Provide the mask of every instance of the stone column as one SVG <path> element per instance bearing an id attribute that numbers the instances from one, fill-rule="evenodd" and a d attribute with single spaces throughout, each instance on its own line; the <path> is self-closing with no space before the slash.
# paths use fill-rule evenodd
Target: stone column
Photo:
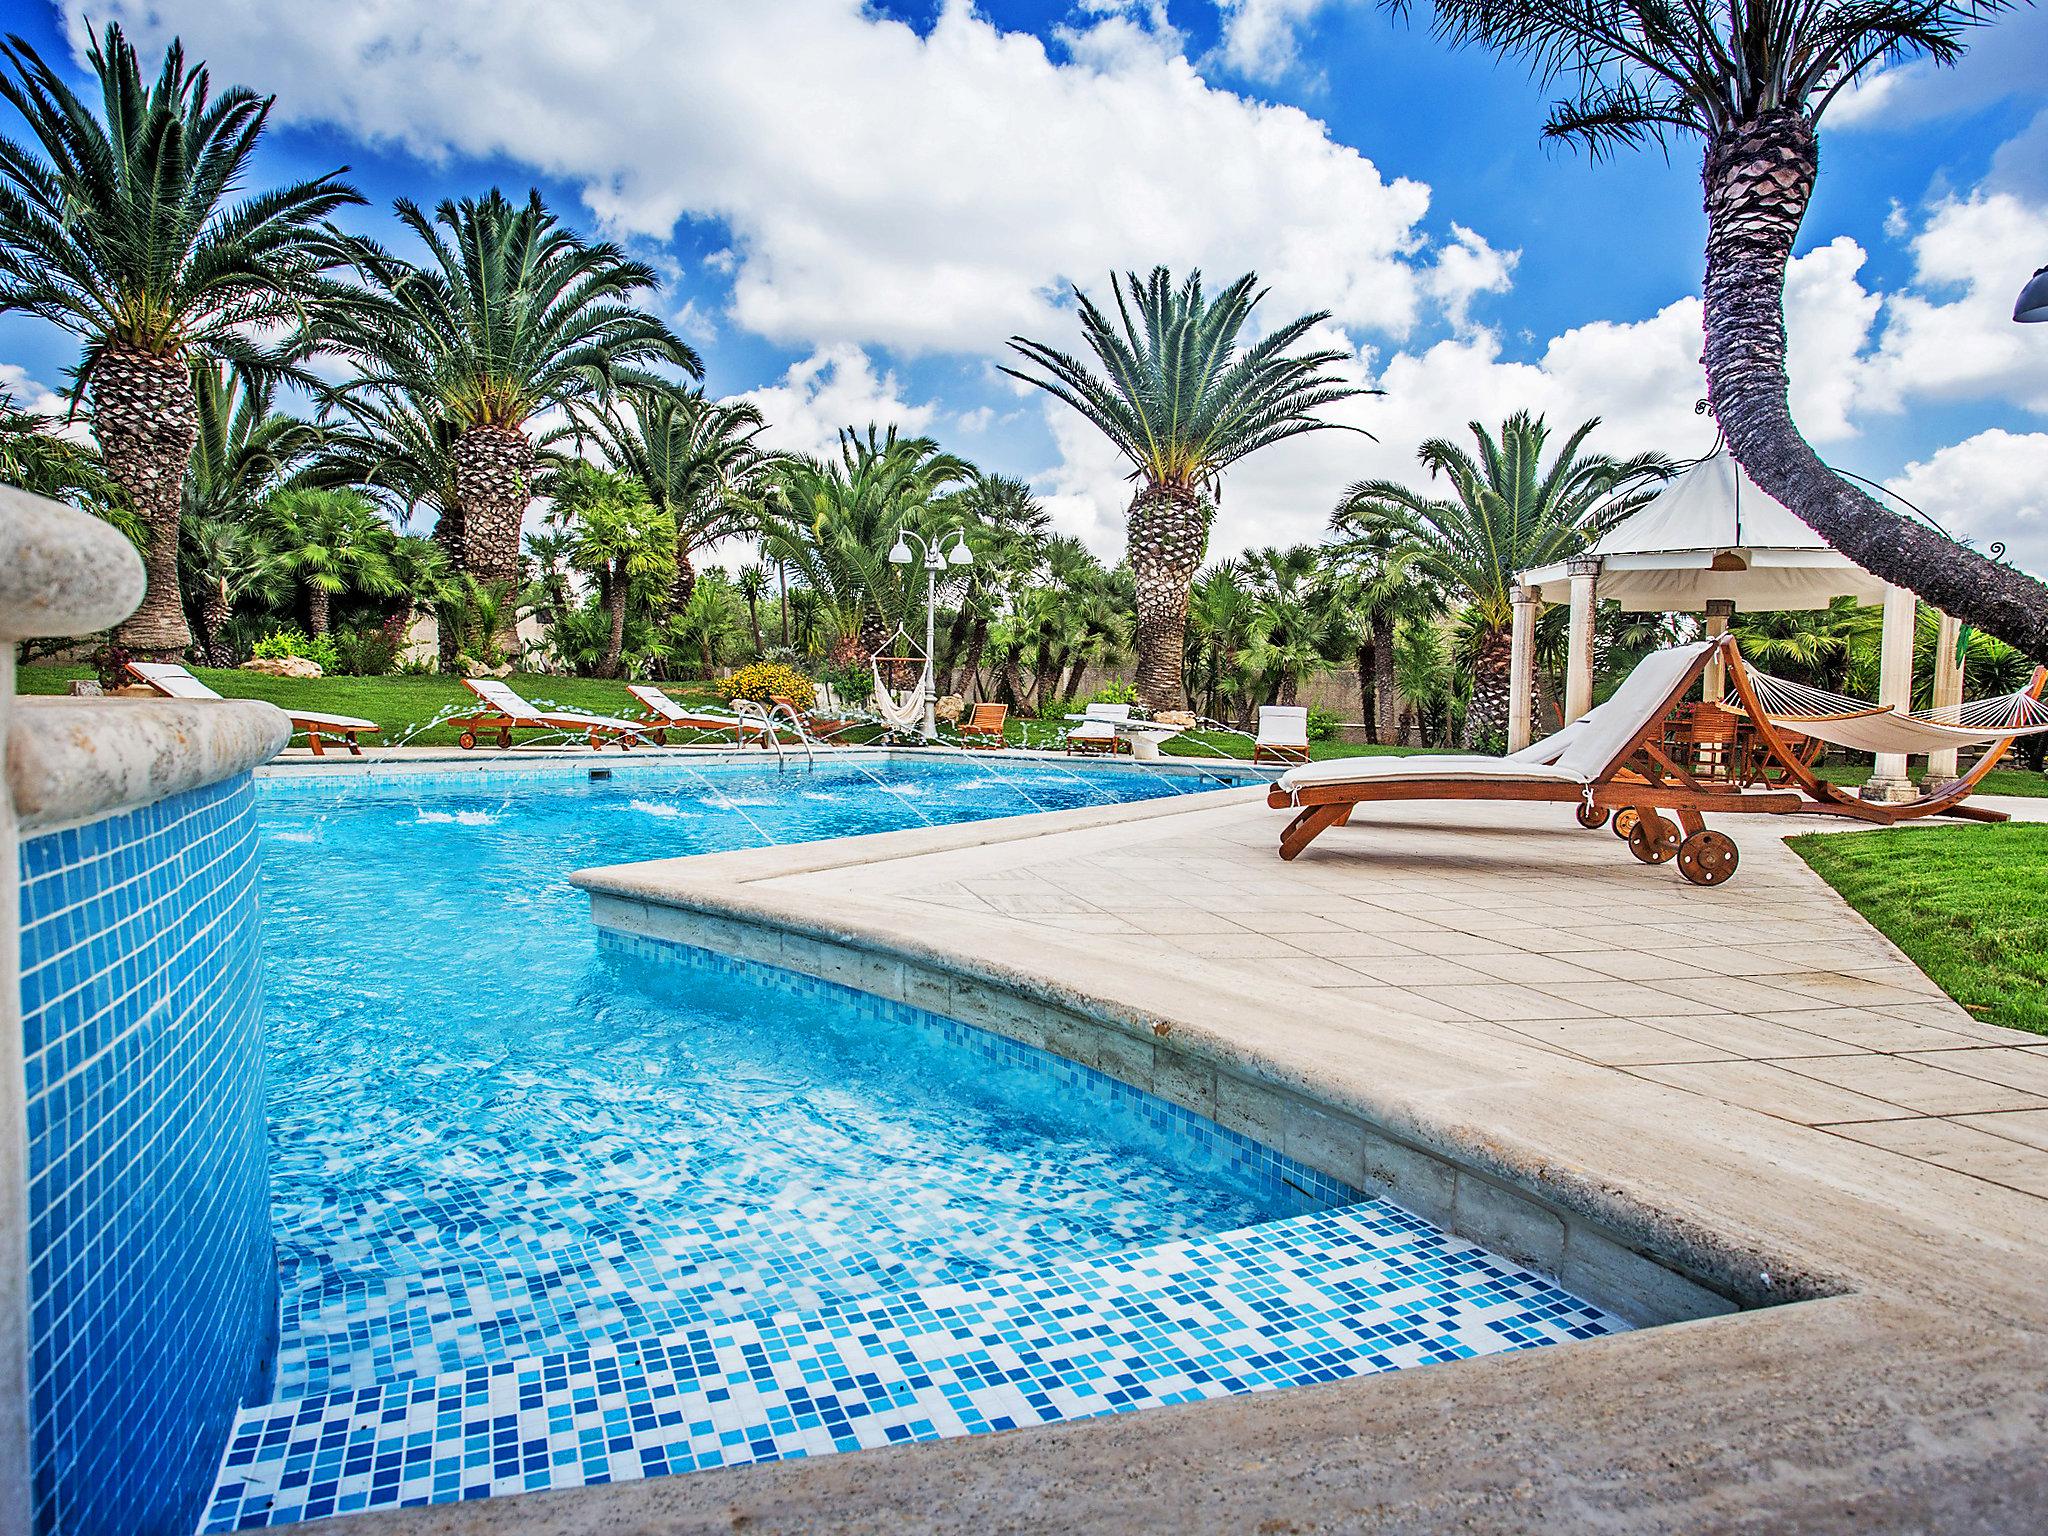
<path id="1" fill-rule="evenodd" d="M 1582 556 L 1570 560 L 1567 565 L 1570 587 L 1569 634 L 1565 713 L 1566 723 L 1576 720 L 1592 709 L 1594 662 L 1593 647 L 1598 575 L 1602 565 L 1598 557 Z"/>
<path id="2" fill-rule="evenodd" d="M 1725 664 L 1718 651 L 1710 661 L 1703 675 L 1702 696 L 1705 702 L 1718 704 L 1725 698 L 1727 690 Z M 1706 604 L 1705 633 L 1709 639 L 1717 638 L 1726 633 L 1735 611 L 1734 600 L 1715 599 Z"/>
<path id="3" fill-rule="evenodd" d="M 1964 669 L 1958 653 L 1961 635 L 1961 623 L 1955 616 L 1941 614 L 1939 620 L 1933 667 L 1932 704 L 1937 709 L 1957 706 L 1962 702 L 1964 687 Z M 1937 782 L 1957 777 L 1959 769 L 1957 750 L 1951 749 L 1930 754 L 1928 760 L 1928 777 Z"/>
<path id="4" fill-rule="evenodd" d="M 28 1244 L 27 1109 L 20 979 L 20 864 L 14 794 L 4 780 L 15 679 L 14 647 L 17 640 L 85 634 L 110 628 L 132 614 L 144 595 L 144 565 L 134 546 L 108 523 L 76 509 L 0 485 L 0 1531 L 25 1532 L 31 1529 L 30 1269 Z"/>
<path id="5" fill-rule="evenodd" d="M 1903 711 L 1911 708 L 1914 628 L 1917 600 L 1910 590 L 1888 585 L 1883 603 L 1880 658 L 1879 701 Z M 1913 798 L 1916 791 L 1908 773 L 1908 760 L 1904 754 L 1878 753 L 1873 774 L 1862 790 L 1863 799 L 1895 803 Z"/>
<path id="6" fill-rule="evenodd" d="M 1541 599 L 1534 589 L 1518 584 L 1512 588 L 1511 673 L 1508 736 L 1509 752 L 1519 751 L 1533 741 L 1534 630 Z"/>

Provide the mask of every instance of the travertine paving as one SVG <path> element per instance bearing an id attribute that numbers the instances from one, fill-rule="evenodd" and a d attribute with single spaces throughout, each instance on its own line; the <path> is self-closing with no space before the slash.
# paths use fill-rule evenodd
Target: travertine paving
<path id="1" fill-rule="evenodd" d="M 1612 836 L 1580 830 L 1554 807 L 1368 806 L 1291 865 L 1275 858 L 1278 814 L 1261 807 L 1146 823 L 1100 851 L 1016 844 L 879 865 L 864 893 L 1065 933 L 1126 936 L 1150 950 L 1183 952 L 1193 962 L 1323 993 L 1336 1013 L 1365 1004 L 1437 1021 L 1446 1036 L 1507 1038 L 1854 1140 L 2048 1199 L 2048 1038 L 1977 1022 L 1812 875 L 1781 838 L 1831 825 L 1754 819 L 1735 827 L 1744 855 L 1737 877 L 1722 887 L 1695 889 L 1669 868 L 1640 866 Z"/>

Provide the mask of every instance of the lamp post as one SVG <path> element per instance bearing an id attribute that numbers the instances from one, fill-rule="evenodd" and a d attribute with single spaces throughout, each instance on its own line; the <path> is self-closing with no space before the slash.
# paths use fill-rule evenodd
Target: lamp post
<path id="1" fill-rule="evenodd" d="M 2024 288 L 2015 306 L 2014 320 L 2019 323 L 2048 323 L 2048 265 L 2036 270 Z"/>
<path id="2" fill-rule="evenodd" d="M 920 559 L 925 567 L 928 580 L 926 619 L 923 737 L 928 741 L 936 740 L 936 701 L 934 665 L 936 586 L 939 567 L 948 565 L 963 568 L 973 565 L 974 558 L 965 538 L 964 529 L 957 527 L 930 540 L 912 530 L 901 529 L 887 556 L 890 563 L 905 567 Z"/>

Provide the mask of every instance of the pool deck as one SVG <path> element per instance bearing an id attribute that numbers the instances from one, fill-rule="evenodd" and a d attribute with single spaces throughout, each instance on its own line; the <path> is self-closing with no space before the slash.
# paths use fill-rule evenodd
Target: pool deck
<path id="1" fill-rule="evenodd" d="M 507 1499 L 354 1517 L 337 1534 L 907 1531 L 1720 1530 L 2039 1530 L 2048 1481 L 2048 1038 L 1984 1026 L 1947 999 L 1783 846 L 1782 835 L 1839 825 L 1746 819 L 1734 825 L 1744 864 L 1728 886 L 1697 890 L 1551 808 L 1424 804 L 1368 808 L 1289 866 L 1273 850 L 1284 815 L 1242 791 L 616 868 L 587 877 L 612 914 L 683 915 L 704 940 L 801 964 L 824 946 L 863 954 L 878 989 L 943 970 L 956 1000 L 981 983 L 1058 1000 L 1161 1041 L 1158 1057 L 1121 1055 L 1104 1070 L 1166 1073 L 1168 1056 L 1279 1085 L 1459 1165 L 1574 1218 L 1578 1213 L 1728 1298 L 1793 1301 L 1569 1346 L 1037 1429 Z M 1503 1230 L 1534 1261 L 1571 1250 L 1524 1210 Z"/>

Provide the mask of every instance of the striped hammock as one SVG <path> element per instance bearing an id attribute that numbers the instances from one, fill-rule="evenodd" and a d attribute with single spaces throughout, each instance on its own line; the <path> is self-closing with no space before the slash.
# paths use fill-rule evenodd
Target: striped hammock
<path id="1" fill-rule="evenodd" d="M 1744 671 L 1766 716 L 1775 725 L 1846 748 L 1877 753 L 1922 755 L 2048 732 L 2048 705 L 2027 690 L 1966 703 L 1920 711 L 1904 711 L 1780 678 L 1746 667 Z M 1732 697 L 1727 706 L 1739 712 L 1745 708 L 1740 697 Z"/>

